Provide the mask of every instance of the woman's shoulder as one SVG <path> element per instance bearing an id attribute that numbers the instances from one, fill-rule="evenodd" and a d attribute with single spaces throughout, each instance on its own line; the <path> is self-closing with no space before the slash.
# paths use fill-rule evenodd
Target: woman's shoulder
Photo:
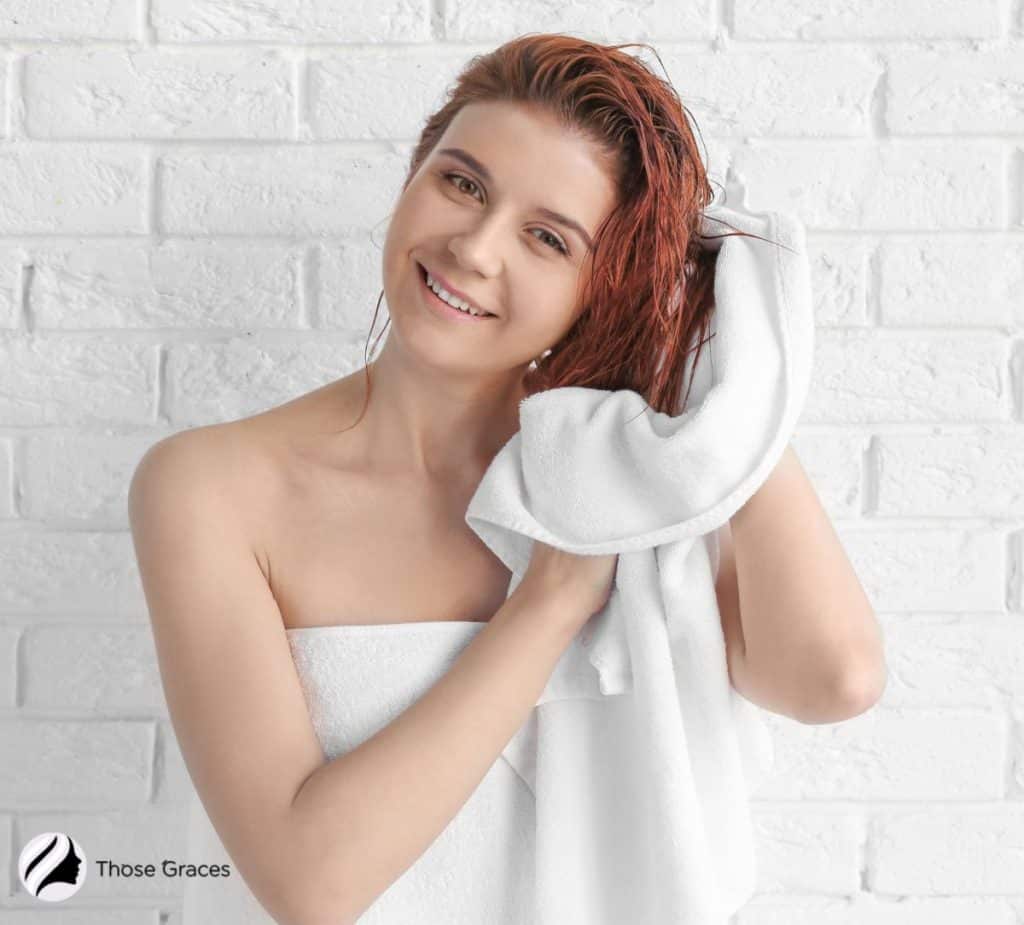
<path id="1" fill-rule="evenodd" d="M 260 486 L 266 486 L 272 469 L 266 451 L 249 428 L 233 421 L 191 427 L 176 432 L 159 440 L 148 448 L 141 458 L 132 479 L 131 494 L 137 497 L 140 492 L 186 496 L 191 502 L 214 506 L 244 524 L 247 518 L 252 498 L 260 494 Z"/>
<path id="2" fill-rule="evenodd" d="M 348 409 L 352 389 L 341 379 L 264 410 L 235 419 L 187 428 L 162 439 L 148 449 L 146 456 L 161 456 L 164 472 L 177 472 L 177 479 L 194 488 L 213 492 L 225 498 L 254 535 L 261 534 L 280 504 L 287 504 L 289 491 L 317 448 L 317 436 L 325 433 L 325 422 L 339 420 L 339 409 Z"/>

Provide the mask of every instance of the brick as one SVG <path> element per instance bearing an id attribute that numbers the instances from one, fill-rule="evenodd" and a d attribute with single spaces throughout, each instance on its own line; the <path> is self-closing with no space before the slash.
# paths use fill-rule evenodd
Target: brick
<path id="1" fill-rule="evenodd" d="M 875 515 L 887 517 L 1024 517 L 1024 499 L 1019 488 L 1024 482 L 1024 430 L 1018 422 L 1000 428 L 942 434 L 883 434 L 878 437 L 878 500 Z"/>
<path id="2" fill-rule="evenodd" d="M 736 0 L 734 12 L 734 36 L 739 39 L 839 39 L 843 40 L 901 38 L 920 40 L 932 38 L 966 39 L 971 38 L 994 38 L 1002 35 L 1002 10 L 997 0 L 980 0 L 969 5 L 950 0 L 919 0 L 911 4 L 891 4 L 867 0 Z"/>
<path id="3" fill-rule="evenodd" d="M 825 136 L 863 136 L 870 131 L 871 98 L 883 68 L 868 48 L 838 48 L 822 47 L 787 49 L 765 46 L 749 51 L 731 50 L 728 55 L 677 51 L 660 55 L 685 104 L 693 111 L 702 133 L 718 137 Z"/>
<path id="4" fill-rule="evenodd" d="M 93 144 L 65 145 L 30 142 L 19 143 L 0 148 L 0 234 L 65 233 L 139 233 L 145 231 L 146 168 L 142 150 Z"/>
<path id="5" fill-rule="evenodd" d="M 30 613 L 34 615 L 66 615 L 70 613 L 91 613 L 105 620 L 125 616 L 144 619 L 146 608 L 130 533 L 36 531 L 7 532 L 0 534 L 0 572 L 5 578 L 0 584 L 0 613 Z"/>
<path id="6" fill-rule="evenodd" d="M 803 725 L 769 713 L 768 724 L 781 730 L 773 734 L 774 766 L 757 792 L 760 800 L 921 801 L 1003 800 L 1006 757 L 1009 744 L 1003 710 L 961 709 L 891 709 L 878 707 L 842 723 Z"/>
<path id="7" fill-rule="evenodd" d="M 22 663 L 25 674 L 22 686 L 22 707 L 29 710 L 116 717 L 118 713 L 132 714 L 163 715 L 166 709 L 150 626 L 66 625 L 43 625 L 26 629 L 22 643 Z"/>
<path id="8" fill-rule="evenodd" d="M 759 809 L 754 814 L 758 861 L 758 893 L 806 892 L 844 894 L 857 892 L 860 886 L 859 872 L 861 847 L 866 837 L 865 819 L 857 812 L 815 812 L 804 808 L 774 813 Z"/>
<path id="9" fill-rule="evenodd" d="M 816 331 L 813 380 L 800 418 L 803 424 L 833 423 L 854 424 L 978 421 L 1006 421 L 1013 410 L 1004 377 L 1010 345 L 1006 337 L 985 333 L 955 335 L 938 332 L 894 332 L 876 329 L 867 331 Z"/>
<path id="10" fill-rule="evenodd" d="M 20 335 L 0 336 L 0 418 L 6 426 L 82 425 L 115 423 L 144 424 L 153 418 L 157 358 L 155 349 L 145 344 L 119 342 L 112 338 L 83 341 Z"/>
<path id="11" fill-rule="evenodd" d="M 882 323 L 889 327 L 918 325 L 940 327 L 1024 326 L 1024 302 L 1019 295 L 1024 289 L 1024 244 L 1012 236 L 967 234 L 937 237 L 918 236 L 882 240 L 879 249 L 879 285 Z"/>
<path id="12" fill-rule="evenodd" d="M 816 236 L 812 233 L 807 233 L 807 247 L 811 273 L 811 288 L 815 305 L 815 323 L 820 326 L 864 327 L 870 324 L 870 298 L 871 276 L 870 261 L 876 247 L 871 241 L 861 237 L 839 235 L 822 237 Z"/>
<path id="13" fill-rule="evenodd" d="M 889 894 L 940 895 L 1018 893 L 1020 889 L 1020 845 L 1024 839 L 1024 809 L 1012 803 L 1004 802 L 994 806 L 931 808 L 921 811 L 902 811 L 898 814 L 883 814 L 877 819 L 868 874 L 870 889 Z"/>
<path id="14" fill-rule="evenodd" d="M 886 121 L 890 131 L 903 134 L 916 133 L 952 134 L 957 133 L 981 133 L 1007 134 L 1024 132 L 1024 108 L 1021 104 L 1021 89 L 1024 82 L 1024 55 L 1019 44 L 998 48 L 989 43 L 980 47 L 965 49 L 902 49 L 888 61 Z"/>
<path id="15" fill-rule="evenodd" d="M 5 712 L 13 710 L 16 706 L 17 680 L 17 657 L 18 643 L 23 631 L 17 626 L 0 626 L 0 710 Z"/>
<path id="16" fill-rule="evenodd" d="M 140 329 L 229 330 L 271 328 L 291 329 L 299 326 L 298 277 L 301 252 L 284 245 L 243 242 L 165 240 L 161 242 L 77 241 L 70 245 L 33 248 L 34 269 L 28 296 L 36 329 L 86 330 L 95 328 Z"/>
<path id="17" fill-rule="evenodd" d="M 369 230 L 393 209 L 405 168 L 405 158 L 389 153 L 358 154 L 329 145 L 310 147 L 266 147 L 259 150 L 217 151 L 207 149 L 163 155 L 159 160 L 158 207 L 161 229 L 172 234 L 238 233 L 242 234 L 301 235 Z"/>
<path id="18" fill-rule="evenodd" d="M 312 53 L 309 62 L 309 124 L 313 137 L 328 139 L 363 139 L 416 137 L 423 126 L 424 114 L 438 108 L 448 87 L 466 62 L 465 49 L 439 49 L 430 45 L 419 48 L 389 48 L 385 45 L 375 48 Z"/>
<path id="19" fill-rule="evenodd" d="M 13 330 L 18 328 L 21 321 L 20 288 L 21 267 L 26 258 L 24 250 L 17 246 L 0 245 L 0 330 Z"/>
<path id="20" fill-rule="evenodd" d="M 646 40 L 654 34 L 662 41 L 693 41 L 712 38 L 716 32 L 711 0 L 696 0 L 682 5 L 668 0 L 654 0 L 638 5 L 601 7 L 597 8 L 571 4 L 553 5 L 542 0 L 464 0 L 444 5 L 443 31 L 447 40 L 457 42 L 480 41 L 498 44 L 512 35 L 539 32 L 575 33 L 591 40 L 611 44 L 631 40 Z"/>
<path id="21" fill-rule="evenodd" d="M 0 18 L 0 39 L 26 40 L 79 39 L 89 38 L 94 39 L 128 40 L 137 37 L 138 16 L 136 0 L 4 0 L 3 14 Z"/>
<path id="22" fill-rule="evenodd" d="M 333 0 L 276 0 L 272 3 L 253 3 L 246 0 L 151 0 L 150 18 L 159 42 L 184 42 L 230 40 L 253 41 L 282 41 L 301 45 L 308 42 L 404 42 L 427 41 L 431 38 L 430 6 L 420 3 L 412 4 L 399 0 L 347 0 L 343 4 Z"/>
<path id="23" fill-rule="evenodd" d="M 56 809 L 80 811 L 87 802 L 117 801 L 145 801 L 150 790 L 153 727 L 151 723 L 125 720 L 111 721 L 85 721 L 29 719 L 19 720 L 0 720 L 0 751 L 6 758 L 0 765 L 0 792 L 21 810 L 44 804 Z"/>
<path id="24" fill-rule="evenodd" d="M 747 204 L 752 210 L 779 209 L 797 214 L 809 230 L 861 231 L 874 230 L 955 230 L 1003 228 L 1008 191 L 1006 184 L 1008 151 L 1004 145 L 986 140 L 962 139 L 879 145 L 872 138 L 859 142 L 798 142 L 766 141 L 736 150 L 732 166 L 738 179 L 750 193 Z M 768 202 L 759 193 L 772 195 Z"/>
<path id="25" fill-rule="evenodd" d="M 295 105 L 291 62 L 279 52 L 236 50 L 192 52 L 70 49 L 41 50 L 26 56 L 23 81 L 27 134 L 40 138 L 287 138 L 292 134 Z"/>
<path id="26" fill-rule="evenodd" d="M 1000 614 L 981 614 L 955 617 L 897 617 L 884 615 L 883 622 L 889 680 L 881 702 L 883 706 L 924 708 L 973 706 L 992 708 L 1001 706 L 1006 696 L 1024 708 L 1024 629 L 1018 616 Z"/>

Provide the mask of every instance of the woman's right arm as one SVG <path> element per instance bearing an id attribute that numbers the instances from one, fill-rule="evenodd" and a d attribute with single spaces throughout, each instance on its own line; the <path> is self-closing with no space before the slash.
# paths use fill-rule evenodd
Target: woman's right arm
<path id="1" fill-rule="evenodd" d="M 459 655 L 447 673 L 391 723 L 350 752 L 326 762 L 312 724 L 290 652 L 281 615 L 240 518 L 231 480 L 216 469 L 205 428 L 164 439 L 148 451 L 135 472 L 129 495 L 130 522 L 153 631 L 164 692 L 178 743 L 199 797 L 239 873 L 260 902 L 281 925 L 340 925 L 353 922 L 422 855 L 461 809 L 535 705 L 561 655 L 594 610 L 568 581 L 525 580 Z M 537 570 L 536 575 L 564 577 L 562 571 Z M 565 556 L 546 549 L 549 564 Z"/>

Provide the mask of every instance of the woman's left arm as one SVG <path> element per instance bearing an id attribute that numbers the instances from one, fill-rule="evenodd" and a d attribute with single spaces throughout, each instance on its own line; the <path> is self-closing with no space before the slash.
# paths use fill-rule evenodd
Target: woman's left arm
<path id="1" fill-rule="evenodd" d="M 833 723 L 863 713 L 881 697 L 887 678 L 882 633 L 870 603 L 821 504 L 793 449 L 788 445 L 778 464 L 756 493 L 730 518 L 743 644 L 735 686 L 753 702 L 774 704 L 773 708 L 808 723 Z"/>

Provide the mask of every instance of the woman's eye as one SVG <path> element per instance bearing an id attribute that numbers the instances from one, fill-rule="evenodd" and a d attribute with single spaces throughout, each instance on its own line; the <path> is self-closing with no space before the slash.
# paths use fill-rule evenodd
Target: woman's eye
<path id="1" fill-rule="evenodd" d="M 455 172 L 450 172 L 443 175 L 445 179 L 452 183 L 459 192 L 466 192 L 459 184 L 465 182 L 471 184 L 474 189 L 479 189 L 476 183 L 470 178 Z M 563 254 L 568 254 L 568 250 L 556 236 L 544 229 L 535 229 L 541 232 L 542 236 L 546 236 L 552 243 L 553 248 Z"/>
<path id="2" fill-rule="evenodd" d="M 549 232 L 543 229 L 536 229 L 539 231 L 553 242 L 554 242 L 554 248 L 564 254 L 568 251 L 558 238 Z"/>
<path id="3" fill-rule="evenodd" d="M 463 181 L 472 185 L 474 189 L 478 189 L 475 181 L 460 174 L 456 173 L 448 173 L 444 175 L 446 179 L 452 180 L 454 186 L 461 192 L 466 191 L 459 185 Z"/>

